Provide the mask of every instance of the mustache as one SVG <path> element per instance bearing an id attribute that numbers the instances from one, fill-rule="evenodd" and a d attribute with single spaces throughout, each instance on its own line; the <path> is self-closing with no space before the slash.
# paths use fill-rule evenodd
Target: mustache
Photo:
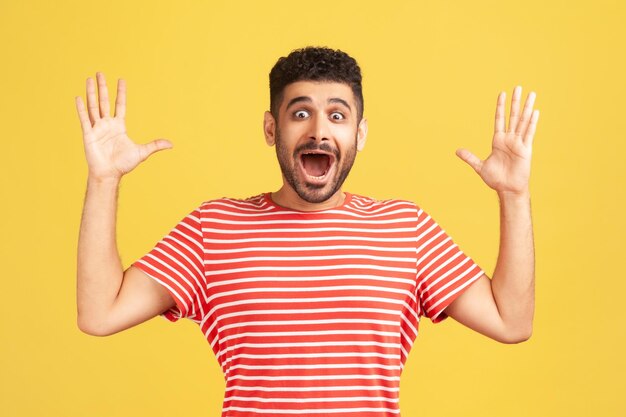
<path id="1" fill-rule="evenodd" d="M 340 158 L 340 154 L 338 149 L 332 147 L 326 143 L 322 143 L 321 145 L 317 145 L 317 144 L 313 142 L 309 142 L 296 148 L 293 153 L 293 157 L 296 158 L 298 154 L 307 152 L 316 151 L 320 151 L 332 153 L 335 157 L 338 162 Z"/>

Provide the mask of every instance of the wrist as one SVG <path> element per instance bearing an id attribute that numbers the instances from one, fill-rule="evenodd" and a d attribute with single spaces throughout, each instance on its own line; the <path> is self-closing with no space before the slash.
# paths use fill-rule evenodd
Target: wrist
<path id="1" fill-rule="evenodd" d="M 88 185 L 99 186 L 113 186 L 117 187 L 121 181 L 121 177 L 111 176 L 100 176 L 89 173 L 87 181 Z"/>
<path id="2" fill-rule="evenodd" d="M 520 191 L 499 191 L 497 192 L 499 199 L 502 203 L 511 203 L 528 202 L 530 199 L 530 193 L 529 189 L 525 189 Z"/>

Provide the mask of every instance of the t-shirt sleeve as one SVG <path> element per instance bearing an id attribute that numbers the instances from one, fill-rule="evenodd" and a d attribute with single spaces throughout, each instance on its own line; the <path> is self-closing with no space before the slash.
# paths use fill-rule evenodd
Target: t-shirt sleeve
<path id="1" fill-rule="evenodd" d="M 156 282 L 165 287 L 176 303 L 176 305 L 159 315 L 172 322 L 177 322 L 181 317 L 200 322 L 204 316 L 206 297 L 206 280 L 204 272 L 204 256 L 200 208 L 197 208 L 180 221 L 163 239 L 159 241 L 151 251 L 136 261 L 132 265 L 140 269 Z"/>
<path id="2" fill-rule="evenodd" d="M 459 248 L 439 225 L 426 213 L 418 207 L 417 244 L 417 274 L 416 295 L 420 304 L 420 316 L 425 315 L 434 323 L 441 322 L 448 317 L 444 310 L 449 305 L 483 274 L 483 270 L 468 256 L 462 252 Z"/>

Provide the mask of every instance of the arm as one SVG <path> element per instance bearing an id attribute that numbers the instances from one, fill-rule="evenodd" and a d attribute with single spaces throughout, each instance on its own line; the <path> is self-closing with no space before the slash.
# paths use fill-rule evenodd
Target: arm
<path id="1" fill-rule="evenodd" d="M 115 233 L 118 189 L 122 176 L 130 171 L 154 152 L 171 147 L 170 142 L 159 140 L 143 145 L 137 145 L 126 135 L 125 122 L 125 84 L 123 80 L 119 80 L 115 116 L 109 117 L 109 104 L 106 83 L 102 74 L 97 74 L 99 97 L 97 101 L 93 78 L 87 80 L 87 111 L 80 97 L 76 97 L 76 105 L 83 133 L 85 152 L 89 170 L 87 188 L 78 245 L 77 284 L 77 326 L 85 333 L 102 336 L 117 332 L 147 320 L 174 305 L 174 301 L 161 286 L 154 282 L 141 271 L 131 267 L 124 273 L 117 249 Z"/>
<path id="2" fill-rule="evenodd" d="M 471 166 L 481 177 L 485 183 L 497 192 L 500 200 L 500 245 L 498 258 L 492 281 L 485 274 L 447 307 L 446 313 L 464 325 L 503 343 L 516 343 L 526 340 L 531 336 L 534 311 L 534 252 L 529 190 L 528 185 L 533 138 L 539 114 L 537 110 L 533 111 L 535 94 L 531 92 L 527 98 L 521 118 L 518 123 L 521 88 L 517 86 L 513 95 L 509 127 L 505 132 L 504 108 L 505 94 L 501 93 L 498 99 L 492 153 L 484 162 L 465 149 L 457 150 L 457 155 Z"/>

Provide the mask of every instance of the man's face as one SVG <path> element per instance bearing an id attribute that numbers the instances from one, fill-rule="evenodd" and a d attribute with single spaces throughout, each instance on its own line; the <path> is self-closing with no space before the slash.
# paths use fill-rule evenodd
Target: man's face
<path id="1" fill-rule="evenodd" d="M 285 184 L 295 191 L 302 200 L 311 203 L 322 203 L 338 193 L 354 162 L 357 150 L 361 150 L 364 146 L 366 130 L 365 119 L 358 123 L 356 101 L 353 93 L 349 85 L 335 82 L 298 81 L 287 86 L 283 93 L 283 99 L 278 111 L 277 123 L 270 114 L 266 112 L 265 131 L 268 144 L 275 144 L 278 158 Z"/>

